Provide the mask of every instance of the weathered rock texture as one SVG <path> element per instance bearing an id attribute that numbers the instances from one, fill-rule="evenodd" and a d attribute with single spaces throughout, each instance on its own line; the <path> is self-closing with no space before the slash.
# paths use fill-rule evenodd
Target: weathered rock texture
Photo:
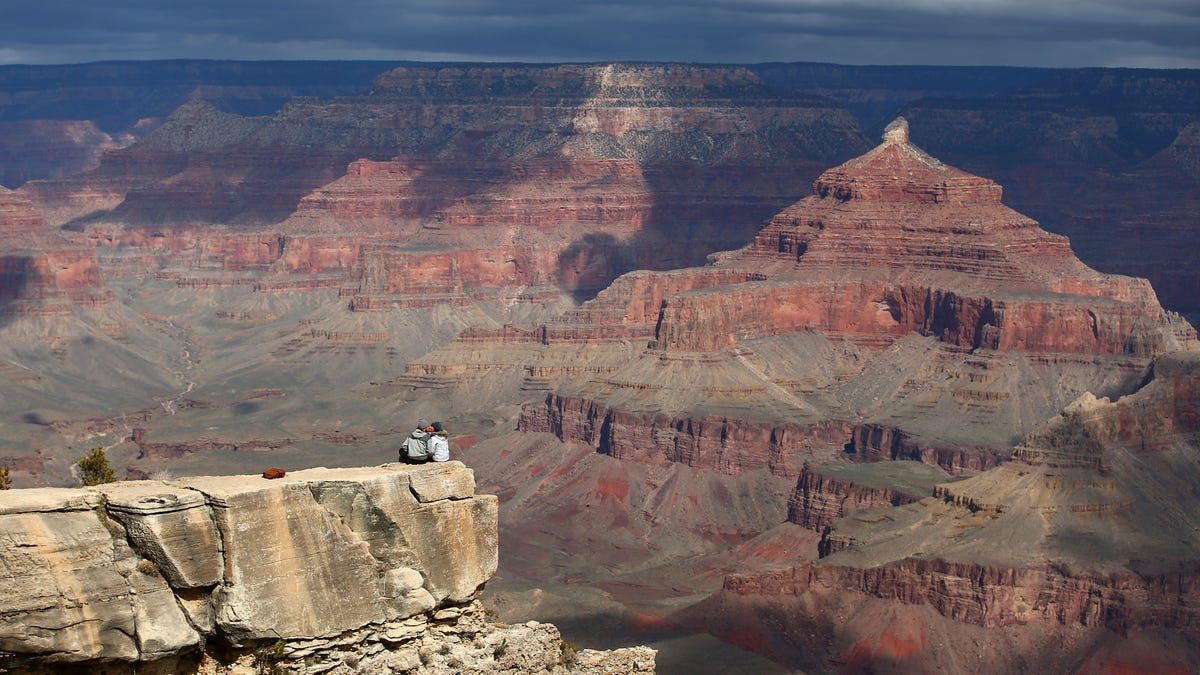
<path id="1" fill-rule="evenodd" d="M 458 462 L 425 466 L 303 470 L 273 481 L 257 476 L 200 477 L 168 482 L 152 481 L 114 483 L 91 489 L 19 489 L 0 494 L 0 526 L 4 575 L 0 575 L 0 665 L 12 672 L 41 672 L 47 668 L 88 665 L 112 669 L 167 668 L 174 672 L 234 672 L 250 663 L 264 673 L 275 665 L 297 673 L 328 671 L 376 673 L 507 672 L 597 672 L 570 666 L 553 627 L 535 624 L 511 629 L 487 625 L 474 599 L 497 566 L 497 500 L 474 494 L 474 474 Z M 653 652 L 635 651 L 612 655 L 636 672 L 653 672 Z M 606 655 L 589 654 L 583 659 L 603 663 Z"/>
<path id="2" fill-rule="evenodd" d="M 730 576 L 725 583 L 725 593 L 756 597 L 767 605 L 771 596 L 806 598 L 810 606 L 845 607 L 864 597 L 879 602 L 927 605 L 953 621 L 990 628 L 1034 626 L 1104 629 L 1123 636 L 1161 629 L 1187 636 L 1193 646 L 1200 633 L 1200 576 L 1195 567 L 1200 556 L 1195 485 L 1200 476 L 1194 457 L 1200 448 L 1200 351 L 1167 354 L 1155 363 L 1153 378 L 1137 392 L 1112 402 L 1087 394 L 1035 430 L 1015 449 L 1013 461 L 966 479 L 937 486 L 936 497 L 903 506 L 864 512 L 833 521 L 833 533 L 841 536 L 840 547 L 825 559 L 773 573 Z"/>

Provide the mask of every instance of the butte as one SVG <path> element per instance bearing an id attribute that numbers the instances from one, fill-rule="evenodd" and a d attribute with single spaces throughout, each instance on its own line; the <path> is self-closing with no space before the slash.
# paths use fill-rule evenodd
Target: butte
<path id="1" fill-rule="evenodd" d="M 454 342 L 409 364 L 401 384 L 468 391 L 489 374 L 503 373 L 532 400 L 522 411 L 519 430 L 554 433 L 563 441 L 584 442 L 611 456 L 656 464 L 676 462 L 729 474 L 766 467 L 776 475 L 797 476 L 803 464 L 913 458 L 954 473 L 988 468 L 1006 460 L 1023 436 L 1085 392 L 1114 397 L 1134 390 L 1143 381 L 1154 358 L 1195 339 L 1195 331 L 1181 316 L 1162 310 L 1148 281 L 1097 272 L 1074 257 L 1068 241 L 1002 204 L 1000 185 L 944 164 L 911 143 L 902 117 L 887 127 L 881 145 L 819 176 L 812 195 L 781 211 L 745 248 L 713 255 L 706 267 L 626 274 L 585 304 L 546 324 L 497 330 L 469 329 Z"/>

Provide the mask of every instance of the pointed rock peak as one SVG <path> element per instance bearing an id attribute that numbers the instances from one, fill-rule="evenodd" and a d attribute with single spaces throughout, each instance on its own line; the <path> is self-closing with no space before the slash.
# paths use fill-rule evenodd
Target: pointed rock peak
<path id="1" fill-rule="evenodd" d="M 814 184 L 814 194 L 823 198 L 832 198 L 842 201 L 944 203 L 1000 202 L 1002 188 L 994 182 L 947 165 L 910 142 L 908 121 L 899 116 L 884 129 L 882 143 L 870 151 L 822 174 Z"/>
<path id="2" fill-rule="evenodd" d="M 909 129 L 907 121 L 904 117 L 900 116 L 887 125 L 884 130 L 882 137 L 884 144 L 909 143 Z"/>

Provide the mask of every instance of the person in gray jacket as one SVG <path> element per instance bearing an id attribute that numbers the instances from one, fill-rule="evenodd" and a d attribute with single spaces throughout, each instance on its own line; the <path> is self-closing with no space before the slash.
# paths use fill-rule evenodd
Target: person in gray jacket
<path id="1" fill-rule="evenodd" d="M 417 464 L 424 463 L 430 460 L 430 439 L 435 428 L 425 419 L 419 419 L 416 427 L 402 444 L 399 450 L 399 461 L 410 464 Z"/>

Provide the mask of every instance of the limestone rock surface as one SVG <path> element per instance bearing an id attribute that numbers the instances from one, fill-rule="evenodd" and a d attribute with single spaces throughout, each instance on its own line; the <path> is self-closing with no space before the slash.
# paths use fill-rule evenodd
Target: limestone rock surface
<path id="1" fill-rule="evenodd" d="M 235 654 L 279 643 L 280 659 L 312 640 L 341 645 L 352 632 L 370 644 L 405 643 L 405 630 L 418 637 L 436 622 L 458 618 L 497 568 L 497 498 L 475 494 L 473 473 L 458 461 L 434 465 L 302 470 L 273 481 L 257 476 L 196 477 L 172 481 L 120 482 L 91 488 L 10 490 L 0 494 L 0 640 L 0 667 L 24 673 L 57 664 L 140 663 L 223 657 L 207 653 L 217 644 Z"/>

